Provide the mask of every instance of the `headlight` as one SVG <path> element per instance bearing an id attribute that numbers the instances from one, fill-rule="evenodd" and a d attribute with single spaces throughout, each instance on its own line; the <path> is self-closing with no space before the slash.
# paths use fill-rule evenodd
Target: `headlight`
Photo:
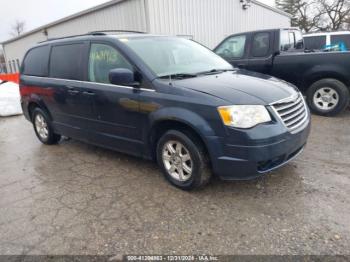
<path id="1" fill-rule="evenodd" d="M 223 121 L 226 126 L 230 126 L 238 128 L 251 128 L 259 124 L 269 122 L 271 121 L 271 117 L 264 105 L 234 105 L 232 106 L 223 106 L 218 108 L 219 113 Z"/>

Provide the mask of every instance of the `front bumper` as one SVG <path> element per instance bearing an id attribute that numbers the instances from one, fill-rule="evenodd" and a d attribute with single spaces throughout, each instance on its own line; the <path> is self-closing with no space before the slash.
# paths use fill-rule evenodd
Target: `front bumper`
<path id="1" fill-rule="evenodd" d="M 227 180 L 247 180 L 256 178 L 266 173 L 276 169 L 286 164 L 292 160 L 302 152 L 307 142 L 311 125 L 309 120 L 306 125 L 298 133 L 292 134 L 286 130 L 282 133 L 260 140 L 249 140 L 249 143 L 234 144 L 224 139 L 211 137 L 210 148 L 216 152 L 211 156 L 213 172 L 222 179 Z M 257 129 L 256 132 L 260 133 L 262 130 Z"/>

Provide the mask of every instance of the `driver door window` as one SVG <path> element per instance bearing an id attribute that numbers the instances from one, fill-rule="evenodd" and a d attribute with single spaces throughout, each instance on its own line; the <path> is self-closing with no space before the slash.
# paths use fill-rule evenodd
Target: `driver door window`
<path id="1" fill-rule="evenodd" d="M 238 36 L 233 36 L 229 38 L 224 42 L 221 45 L 217 50 L 216 53 L 226 59 L 239 59 L 243 57 L 244 56 L 246 41 L 246 37 L 245 35 L 242 35 Z"/>
<path id="2" fill-rule="evenodd" d="M 252 50 L 252 56 L 255 57 L 265 57 L 269 55 L 270 45 L 270 34 L 266 32 L 262 33 L 256 33 L 253 39 Z"/>
<path id="3" fill-rule="evenodd" d="M 93 82 L 102 83 L 110 83 L 109 78 L 109 71 L 113 69 L 120 68 L 124 68 L 128 69 L 133 70 L 132 65 L 114 48 L 108 45 L 104 44 L 91 44 L 90 52 L 89 57 L 89 70 L 88 75 L 89 77 L 89 81 Z"/>

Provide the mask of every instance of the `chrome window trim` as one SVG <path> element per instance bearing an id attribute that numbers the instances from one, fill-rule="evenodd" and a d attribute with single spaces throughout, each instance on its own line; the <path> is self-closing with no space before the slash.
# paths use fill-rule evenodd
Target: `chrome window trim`
<path id="1" fill-rule="evenodd" d="M 76 80 L 66 79 L 57 78 L 43 77 L 33 76 L 25 75 L 26 77 L 33 78 L 51 80 L 55 80 L 71 82 L 76 83 L 82 83 L 95 84 L 110 87 L 118 87 L 128 89 L 145 91 L 150 92 L 154 92 L 157 90 L 151 89 L 139 88 L 128 86 L 116 85 L 103 83 L 87 81 Z"/>

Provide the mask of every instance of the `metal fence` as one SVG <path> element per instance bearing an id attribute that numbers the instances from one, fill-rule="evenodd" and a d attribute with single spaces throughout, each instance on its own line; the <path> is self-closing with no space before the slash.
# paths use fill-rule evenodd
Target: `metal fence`
<path id="1" fill-rule="evenodd" d="M 6 64 L 4 63 L 0 63 L 0 74 L 6 74 L 7 72 Z"/>

